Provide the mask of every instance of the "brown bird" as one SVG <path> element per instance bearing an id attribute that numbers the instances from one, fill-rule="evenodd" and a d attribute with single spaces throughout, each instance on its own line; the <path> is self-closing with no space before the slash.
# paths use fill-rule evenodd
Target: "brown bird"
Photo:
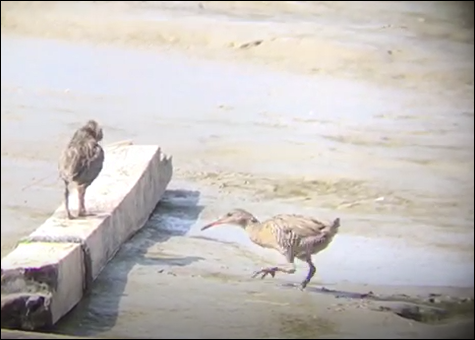
<path id="1" fill-rule="evenodd" d="M 211 227 L 219 225 L 230 224 L 241 226 L 248 234 L 253 242 L 262 247 L 276 250 L 286 257 L 287 264 L 279 266 L 264 268 L 254 273 L 251 277 L 255 277 L 261 273 L 261 280 L 268 275 L 274 277 L 278 271 L 290 274 L 295 273 L 296 269 L 294 262 L 294 258 L 304 261 L 309 265 L 309 270 L 308 274 L 301 284 L 301 289 L 304 289 L 314 276 L 316 269 L 312 261 L 311 256 L 318 253 L 328 247 L 334 237 L 337 233 L 340 225 L 340 219 L 336 218 L 331 224 L 327 224 L 310 217 L 293 214 L 283 214 L 277 215 L 263 222 L 259 222 L 257 218 L 250 213 L 242 209 L 235 209 L 214 222 L 202 227 L 201 230 L 205 230 Z"/>
<path id="2" fill-rule="evenodd" d="M 79 206 L 78 216 L 86 216 L 85 199 L 85 194 L 86 190 L 98 176 L 103 168 L 104 156 L 104 152 L 99 143 L 103 138 L 103 130 L 95 120 L 89 120 L 86 124 L 77 130 L 61 155 L 59 163 L 59 173 L 61 178 L 64 182 L 65 188 L 64 194 L 65 202 L 65 208 L 69 219 L 73 218 L 69 209 L 69 185 L 74 182 L 77 186 Z"/>

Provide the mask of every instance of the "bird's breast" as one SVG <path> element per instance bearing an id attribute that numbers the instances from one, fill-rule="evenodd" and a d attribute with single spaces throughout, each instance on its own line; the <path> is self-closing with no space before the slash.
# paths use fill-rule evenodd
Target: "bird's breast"
<path id="1" fill-rule="evenodd" d="M 277 241 L 274 234 L 271 229 L 265 228 L 259 228 L 261 229 L 256 229 L 249 232 L 250 238 L 252 242 L 264 248 L 273 249 L 279 248 L 278 247 Z"/>

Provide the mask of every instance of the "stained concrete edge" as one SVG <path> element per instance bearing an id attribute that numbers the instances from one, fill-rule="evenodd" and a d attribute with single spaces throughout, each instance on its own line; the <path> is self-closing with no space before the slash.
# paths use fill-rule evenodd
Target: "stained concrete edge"
<path id="1" fill-rule="evenodd" d="M 91 338 L 80 337 L 72 336 L 58 335 L 49 333 L 27 332 L 23 331 L 9 330 L 1 329 L 1 339 L 93 339 Z"/>
<path id="2" fill-rule="evenodd" d="M 173 171 L 172 159 L 162 154 L 160 147 L 153 145 L 120 145 L 105 149 L 105 160 L 102 172 L 86 192 L 86 209 L 94 215 L 67 221 L 63 202 L 50 218 L 29 236 L 30 242 L 21 243 L 1 261 L 2 275 L 2 328 L 5 328 L 4 321 L 3 299 L 7 294 L 21 293 L 31 289 L 30 281 L 41 282 L 51 294 L 50 306 L 48 308 L 50 322 L 54 324 L 77 304 L 83 296 L 85 286 L 97 277 L 107 263 L 116 253 L 122 244 L 144 226 L 164 193 L 172 177 Z M 34 312 L 27 319 L 25 315 L 16 315 L 11 317 L 20 318 L 17 329 L 34 330 L 42 327 L 43 320 L 34 320 Z M 77 214 L 78 203 L 76 190 L 72 190 L 70 200 L 70 205 L 73 215 Z M 11 279 L 15 275 L 21 279 Z M 10 280 L 6 279 L 10 272 Z"/>

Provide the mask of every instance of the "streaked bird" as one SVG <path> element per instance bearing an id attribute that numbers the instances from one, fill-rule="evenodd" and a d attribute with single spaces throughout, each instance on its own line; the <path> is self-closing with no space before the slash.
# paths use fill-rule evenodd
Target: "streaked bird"
<path id="1" fill-rule="evenodd" d="M 268 275 L 275 277 L 276 272 L 281 272 L 291 274 L 295 273 L 296 269 L 294 262 L 295 258 L 305 262 L 309 265 L 309 270 L 307 275 L 299 287 L 304 290 L 315 274 L 316 270 L 312 260 L 311 256 L 320 252 L 328 247 L 339 230 L 340 223 L 340 219 L 336 218 L 332 223 L 325 223 L 314 218 L 295 214 L 283 214 L 277 215 L 263 222 L 259 222 L 257 218 L 250 213 L 243 209 L 236 209 L 231 211 L 216 221 L 202 227 L 201 231 L 215 226 L 228 224 L 237 225 L 243 228 L 248 234 L 252 242 L 262 247 L 276 250 L 286 257 L 286 265 L 264 268 L 254 273 L 252 277 L 260 275 L 262 279 Z"/>
<path id="2" fill-rule="evenodd" d="M 79 206 L 78 216 L 86 216 L 85 199 L 85 194 L 87 189 L 99 175 L 102 170 L 104 161 L 104 153 L 103 149 L 99 143 L 103 138 L 103 130 L 95 120 L 89 120 L 86 124 L 77 130 L 61 155 L 59 163 L 59 174 L 64 183 L 65 189 L 64 193 L 65 207 L 68 219 L 73 218 L 69 208 L 69 187 L 73 182 L 77 186 Z"/>

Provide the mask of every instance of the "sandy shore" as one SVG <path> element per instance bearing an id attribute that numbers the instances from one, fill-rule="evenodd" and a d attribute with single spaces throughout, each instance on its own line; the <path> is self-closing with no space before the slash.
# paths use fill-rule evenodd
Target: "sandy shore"
<path id="1" fill-rule="evenodd" d="M 326 338 L 464 338 L 473 339 L 473 288 L 399 287 L 352 284 L 348 282 L 325 284 L 318 272 L 314 282 L 303 292 L 291 285 L 301 281 L 306 273 L 306 268 L 302 266 L 295 275 L 279 275 L 274 279 L 251 279 L 251 274 L 256 269 L 271 264 L 248 250 L 234 244 L 226 244 L 199 237 L 171 237 L 165 234 L 158 236 L 149 229 L 138 235 L 133 245 L 126 245 L 99 278 L 90 297 L 84 300 L 76 310 L 58 326 L 61 333 L 91 336 L 95 335 L 113 337 L 131 333 L 127 328 L 127 323 L 121 325 L 118 320 L 134 320 L 134 327 L 139 330 L 132 337 L 211 338 L 305 338 L 309 339 Z M 130 259 L 147 248 L 138 264 Z M 146 331 L 150 322 L 156 324 L 155 333 L 151 334 Z M 80 324 L 92 325 L 88 330 L 81 331 Z M 133 284 L 127 282 L 127 277 L 134 277 Z M 133 291 L 137 289 L 142 290 L 139 297 Z M 119 303 L 121 312 L 116 311 Z M 101 314 L 101 321 L 95 318 Z M 183 249 L 188 249 L 184 257 Z"/>
<path id="2" fill-rule="evenodd" d="M 415 2 L 411 10 L 399 1 L 385 6 L 363 2 L 283 2 L 269 6 L 268 2 L 193 2 L 178 9 L 167 2 L 131 4 L 127 2 L 80 3 L 46 2 L 1 2 L 1 28 L 4 33 L 106 46 L 112 44 L 153 51 L 174 50 L 185 51 L 187 55 L 219 60 L 248 62 L 274 69 L 306 74 L 363 80 L 387 87 L 410 89 L 457 107 L 468 107 L 473 101 L 473 1 L 471 10 L 445 2 L 431 3 Z M 58 332 L 81 335 L 117 337 L 228 338 L 473 338 L 473 288 L 390 286 L 366 285 L 347 282 L 332 283 L 319 274 L 307 291 L 303 292 L 283 284 L 300 282 L 306 270 L 302 266 L 295 275 L 260 281 L 249 279 L 251 271 L 269 262 L 240 246 L 196 237 L 171 236 L 154 229 L 154 225 L 126 245 L 99 278 L 92 293 L 58 328 Z M 340 190 L 334 182 L 313 181 L 303 187 L 300 180 L 271 181 L 265 176 L 248 177 L 220 172 L 207 168 L 202 177 L 195 170 L 188 176 L 184 165 L 176 173 L 196 182 L 221 188 L 207 214 L 218 214 L 218 202 L 249 204 L 243 198 L 231 199 L 241 189 L 261 204 L 267 203 L 266 214 L 276 211 L 276 200 L 300 197 L 297 206 L 317 206 L 346 215 L 345 234 L 379 236 L 383 235 L 405 240 L 424 250 L 441 251 L 437 242 L 427 246 L 429 236 L 437 235 L 432 228 L 439 222 L 449 224 L 454 235 L 455 222 L 443 219 L 455 214 L 448 208 L 461 204 L 468 205 L 473 195 L 473 176 L 470 183 L 466 174 L 473 161 L 461 172 L 454 172 L 451 178 L 463 179 L 464 199 L 439 203 L 431 198 L 416 198 L 410 214 L 405 215 L 405 200 L 397 201 L 392 191 L 376 191 L 369 194 L 357 182 L 339 181 Z M 190 148 L 189 152 L 215 163 L 240 159 L 243 168 L 253 169 L 258 160 L 276 158 L 269 148 L 251 141 L 237 148 L 233 139 L 219 145 L 219 137 L 211 136 L 202 145 L 214 145 L 207 153 Z M 274 168 L 312 158 L 318 145 L 323 145 L 318 166 L 321 173 L 323 160 L 331 159 L 328 172 L 336 171 L 331 164 L 347 162 L 367 175 L 377 165 L 371 163 L 374 153 L 356 164 L 348 161 L 355 153 L 353 148 L 338 160 L 335 152 L 316 140 L 302 142 L 298 152 L 289 147 L 281 163 L 275 163 Z M 61 98 L 78 98 L 61 104 L 70 109 L 69 114 L 78 116 L 76 109 L 112 112 L 112 118 L 106 116 L 118 131 L 129 122 L 119 117 L 120 95 L 115 98 L 89 103 L 84 95 L 60 93 Z M 352 266 L 352 275 L 362 279 L 382 275 L 376 264 L 361 263 L 361 274 L 354 265 L 362 250 L 355 245 L 353 254 L 343 246 L 349 259 L 340 258 L 341 264 L 331 262 L 330 273 Z M 35 222 L 45 218 L 59 196 L 50 189 L 49 196 L 32 193 L 27 206 L 23 195 L 12 195 L 11 201 L 24 209 L 37 199 L 42 204 Z M 30 104 L 35 114 L 41 106 L 57 131 L 70 131 L 53 118 L 59 113 L 39 95 Z M 127 132 L 154 135 L 163 122 L 154 117 L 141 119 L 140 127 L 129 126 Z M 387 208 L 377 208 L 388 214 L 373 221 L 355 213 L 374 213 L 375 199 L 389 196 Z M 32 147 L 25 152 L 26 143 L 14 142 L 9 151 L 18 148 L 15 160 L 29 152 L 35 157 L 46 156 Z M 369 145 L 368 129 L 363 125 L 357 137 L 345 135 L 351 144 Z M 51 148 L 42 167 L 54 168 L 58 141 L 47 140 Z M 167 138 L 174 141 L 176 132 L 184 123 L 170 119 L 171 132 L 163 131 L 160 143 Z M 383 270 L 387 273 L 405 256 L 406 249 L 398 249 Z M 473 244 L 453 243 L 451 248 L 461 248 L 473 258 Z M 428 227 L 413 231 L 415 218 L 423 215 Z M 417 173 L 417 167 L 397 168 L 391 162 L 384 169 L 396 168 L 395 172 Z M 473 220 L 473 209 L 459 225 L 464 232 Z M 409 148 L 418 142 L 405 136 L 397 141 Z M 182 211 L 173 220 L 197 221 Z M 355 207 L 341 206 L 343 197 L 359 204 Z M 443 271 L 444 266 L 434 262 L 441 277 L 454 274 Z M 116 78 L 125 83 L 134 81 L 136 73 L 129 70 L 131 78 Z M 391 139 L 380 140 L 379 129 L 374 137 L 379 143 L 391 144 Z M 381 255 L 381 247 L 367 258 L 368 262 Z M 389 223 L 388 216 L 400 210 L 400 217 Z M 426 127 L 435 117 L 427 115 L 421 127 Z M 175 110 L 181 100 L 169 94 Z M 18 225 L 18 215 L 26 216 L 25 210 L 16 210 L 14 217 Z M 333 93 L 336 101 L 345 101 L 344 94 Z M 85 80 L 84 88 L 93 88 L 94 80 Z M 231 134 L 219 124 L 216 133 Z M 410 276 L 410 268 L 393 274 Z M 324 205 L 328 192 L 336 197 Z M 243 115 L 249 109 L 244 105 L 236 116 Z M 27 216 L 24 223 L 32 227 L 32 216 Z M 143 97 L 133 97 L 133 108 Z M 254 110 L 259 100 L 247 102 Z M 473 120 L 473 111 L 462 113 Z M 242 97 L 235 97 L 235 107 L 242 101 Z M 408 112 L 420 110 L 421 106 L 411 107 Z M 219 113 L 227 112 L 225 106 L 219 106 Z M 186 124 L 199 124 L 199 117 Z M 21 117 L 36 117 L 28 111 Z M 130 138 L 115 132 L 118 139 Z M 50 88 L 43 83 L 31 86 Z M 11 104 L 12 115 L 18 108 Z M 456 162 L 444 156 L 450 165 Z M 196 215 L 199 208 L 189 208 Z M 203 104 L 202 111 L 211 110 Z M 18 228 L 15 235 L 26 230 Z M 435 99 L 429 103 L 438 107 Z M 153 128 L 144 132 L 147 125 Z"/>
<path id="3" fill-rule="evenodd" d="M 264 1 L 194 1 L 179 5 L 166 2 L 146 2 L 134 4 L 127 2 L 103 2 L 67 4 L 63 2 L 2 2 L 1 32 L 10 32 L 38 37 L 55 38 L 77 41 L 125 45 L 137 48 L 170 48 L 182 50 L 191 55 L 205 56 L 209 58 L 252 62 L 276 69 L 309 74 L 334 76 L 368 80 L 387 86 L 395 86 L 444 95 L 446 88 L 452 88 L 452 93 L 468 95 L 473 89 L 473 2 L 419 2 L 415 3 L 393 2 L 389 4 L 357 2 L 281 2 L 269 4 Z M 410 40 L 418 40 L 415 45 Z"/>
<path id="4" fill-rule="evenodd" d="M 171 189 L 157 209 L 156 213 L 147 226 L 130 241 L 124 245 L 97 280 L 91 295 L 82 301 L 79 306 L 58 325 L 57 332 L 85 336 L 164 338 L 304 338 L 308 339 L 325 338 L 404 338 L 473 339 L 474 288 L 413 285 L 360 284 L 373 276 L 367 263 L 361 263 L 348 280 L 330 280 L 329 272 L 344 270 L 349 278 L 345 263 L 339 263 L 334 249 L 343 250 L 342 244 L 332 244 L 332 249 L 314 258 L 318 273 L 304 292 L 296 287 L 306 275 L 308 269 L 305 263 L 297 262 L 297 272 L 293 275 L 278 275 L 274 278 L 251 278 L 253 271 L 284 261 L 280 255 L 272 251 L 257 249 L 248 242 L 218 241 L 212 233 L 198 231 L 184 235 L 186 224 L 181 231 L 171 228 L 180 216 L 198 228 L 209 220 L 202 216 L 201 221 L 189 221 L 202 207 L 186 204 L 187 198 L 183 191 Z M 333 253 L 331 268 L 321 266 L 323 256 Z M 387 259 L 385 263 L 388 270 L 398 262 Z M 374 249 L 373 257 L 384 256 L 380 250 Z M 373 250 L 360 248 L 360 255 Z M 379 275 L 387 275 L 385 270 L 378 268 Z M 201 188 L 201 195 L 207 195 L 206 190 Z M 172 186 L 185 187 L 176 182 Z M 400 275 L 409 275 L 402 269 Z M 88 325 L 86 330 L 80 325 Z"/>

